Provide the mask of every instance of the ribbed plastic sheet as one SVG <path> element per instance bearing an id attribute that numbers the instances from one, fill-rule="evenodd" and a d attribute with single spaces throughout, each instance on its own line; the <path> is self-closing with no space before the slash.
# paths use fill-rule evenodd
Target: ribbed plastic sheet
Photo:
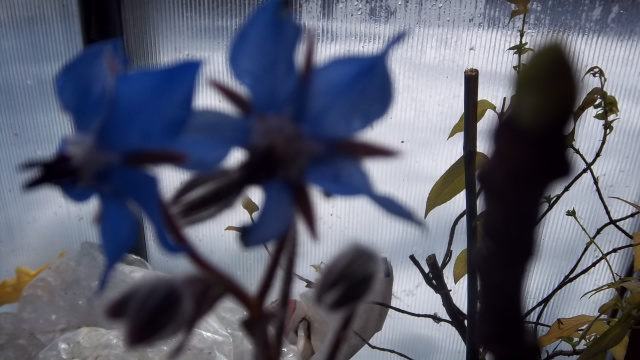
<path id="1" fill-rule="evenodd" d="M 480 97 L 498 104 L 513 91 L 515 57 L 505 49 L 518 42 L 519 17 L 509 23 L 510 4 L 505 1 L 335 0 L 292 0 L 296 17 L 315 36 L 317 65 L 338 56 L 377 53 L 396 33 L 408 32 L 404 42 L 395 48 L 388 60 L 394 81 L 395 101 L 386 116 L 361 134 L 364 139 L 396 149 L 402 154 L 394 159 L 366 161 L 366 167 L 377 191 L 393 196 L 421 217 L 429 190 L 441 174 L 462 154 L 462 135 L 446 140 L 450 130 L 463 111 L 463 71 L 471 66 L 480 70 Z M 15 264 L 37 266 L 60 251 L 75 248 L 80 240 L 97 238 L 91 223 L 92 208 L 65 201 L 57 191 L 43 190 L 23 196 L 19 187 L 24 178 L 14 170 L 22 159 L 49 154 L 55 148 L 59 135 L 70 131 L 69 123 L 56 104 L 51 81 L 56 70 L 82 46 L 74 1 L 3 0 L 0 31 L 9 34 L 0 41 L 0 98 L 2 171 L 0 275 L 9 276 Z M 579 79 L 591 65 L 600 65 L 608 75 L 607 91 L 617 97 L 622 112 L 603 154 L 595 167 L 604 195 L 640 202 L 640 161 L 637 156 L 640 149 L 638 66 L 640 29 L 637 25 L 640 11 L 637 1 L 542 1 L 533 1 L 528 15 L 526 40 L 536 49 L 551 41 L 564 43 Z M 388 217 L 366 198 L 326 198 L 316 191 L 312 198 L 318 219 L 318 242 L 302 232 L 296 271 L 309 278 L 316 276 L 310 265 L 326 261 L 350 242 L 358 241 L 374 247 L 392 261 L 396 278 L 393 305 L 413 312 L 446 315 L 439 297 L 428 288 L 407 257 L 411 254 L 422 260 L 433 252 L 442 260 L 452 220 L 464 209 L 463 196 L 431 212 L 422 229 Z M 227 101 L 206 84 L 212 78 L 241 90 L 228 68 L 228 51 L 236 31 L 259 2 L 254 0 L 123 0 L 123 19 L 127 50 L 136 66 L 153 67 L 187 59 L 204 60 L 195 106 L 233 112 Z M 585 175 L 540 225 L 538 254 L 527 276 L 524 307 L 529 308 L 547 294 L 573 264 L 588 240 L 574 221 L 563 214 L 574 207 L 591 235 L 607 220 L 589 177 Z M 269 258 L 262 248 L 245 249 L 239 244 L 236 233 L 223 231 L 226 226 L 247 224 L 250 220 L 239 204 L 217 218 L 189 229 L 189 234 L 205 255 L 250 287 L 256 287 Z M 465 346 L 451 326 L 390 312 L 384 330 L 370 341 L 375 345 L 395 349 L 417 359 L 462 359 Z M 611 278 L 604 263 L 558 294 L 541 321 L 549 324 L 557 318 L 595 312 L 606 296 L 580 299 L 581 295 Z M 601 125 L 589 112 L 579 121 L 577 146 L 591 159 L 600 141 Z M 167 254 L 149 240 L 150 263 L 160 270 L 180 274 L 193 269 L 184 257 Z M 491 155 L 491 133 L 498 120 L 490 113 L 479 125 L 479 150 Z M 444 273 L 456 304 L 465 309 L 466 279 L 454 286 L 451 263 Z M 185 180 L 187 173 L 161 168 L 163 190 L 169 193 Z M 610 226 L 597 240 L 605 250 L 630 243 Z M 396 359 L 395 355 L 364 348 L 355 359 Z M 466 246 L 464 221 L 457 229 L 453 250 L 454 257 Z M 626 215 L 632 210 L 622 203 L 607 198 L 614 218 Z M 631 254 L 610 257 L 617 273 L 626 271 Z M 597 84 L 592 78 L 580 81 L 580 97 Z M 640 228 L 637 219 L 621 223 L 630 233 Z M 259 205 L 263 196 L 256 188 L 248 192 Z M 230 155 L 229 163 L 237 163 L 244 155 L 240 151 Z M 581 169 L 581 161 L 572 155 L 573 174 Z M 582 264 L 599 256 L 592 247 Z M 548 192 L 553 195 L 563 188 L 565 179 Z"/>
<path id="2" fill-rule="evenodd" d="M 20 265 L 36 269 L 55 258 L 62 251 L 74 251 L 82 241 L 99 241 L 98 235 L 93 226 L 93 218 L 96 206 L 93 201 L 83 204 L 74 203 L 64 198 L 59 190 L 45 187 L 26 193 L 22 191 L 22 185 L 35 174 L 19 171 L 19 165 L 29 160 L 46 159 L 56 152 L 61 137 L 72 129 L 70 120 L 59 108 L 54 90 L 54 76 L 62 66 L 82 48 L 82 42 L 76 0 L 1 0 L 0 5 L 0 153 L 0 251 L 0 279 L 15 276 L 14 269 Z M 4 306 L 0 311 L 8 310 Z"/>

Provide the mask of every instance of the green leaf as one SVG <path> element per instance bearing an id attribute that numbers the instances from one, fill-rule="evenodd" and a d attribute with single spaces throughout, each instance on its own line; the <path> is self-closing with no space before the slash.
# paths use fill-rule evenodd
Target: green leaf
<path id="1" fill-rule="evenodd" d="M 531 48 L 524 48 L 520 50 L 513 52 L 517 55 L 523 55 L 529 52 L 535 52 L 535 50 Z"/>
<path id="2" fill-rule="evenodd" d="M 607 95 L 605 98 L 605 108 L 607 111 L 608 115 L 616 115 L 620 112 L 619 111 L 617 100 L 613 95 Z"/>
<path id="3" fill-rule="evenodd" d="M 507 51 L 516 50 L 520 50 L 526 47 L 527 44 L 528 46 L 528 42 L 525 42 L 521 44 L 517 44 L 512 46 L 507 49 Z"/>
<path id="4" fill-rule="evenodd" d="M 249 196 L 245 196 L 242 200 L 241 204 L 244 209 L 246 210 L 250 217 L 253 222 L 253 214 L 258 211 L 259 211 L 259 207 L 258 206 Z"/>
<path id="5" fill-rule="evenodd" d="M 590 344 L 580 356 L 577 360 L 590 360 L 595 358 L 606 351 L 615 347 L 623 341 L 627 334 L 634 320 L 632 316 L 625 316 L 623 313 L 623 316 L 600 336 L 590 343 Z"/>
<path id="6" fill-rule="evenodd" d="M 465 187 L 464 162 L 463 157 L 460 157 L 450 168 L 446 170 L 444 174 L 439 178 L 431 189 L 427 199 L 424 218 L 426 218 L 431 211 L 437 207 L 444 204 L 452 199 L 463 191 Z M 476 171 L 482 167 L 489 159 L 485 153 L 477 152 L 476 157 Z"/>
<path id="7" fill-rule="evenodd" d="M 612 310 L 621 308 L 622 304 L 619 296 L 616 294 L 613 298 L 599 307 L 598 312 L 603 315 L 607 314 Z"/>
<path id="8" fill-rule="evenodd" d="M 600 77 L 606 80 L 606 77 L 604 71 L 598 66 L 593 66 L 587 70 L 583 76 L 584 77 L 588 75 L 590 75 L 593 77 Z"/>
<path id="9" fill-rule="evenodd" d="M 602 88 L 598 87 L 594 87 L 593 89 L 586 94 L 582 102 L 578 108 L 574 111 L 573 116 L 574 123 L 576 123 L 579 117 L 588 109 L 594 106 L 596 103 L 603 95 Z"/>
<path id="10" fill-rule="evenodd" d="M 640 205 L 636 204 L 621 198 L 613 196 L 614 197 L 609 197 L 611 198 L 619 200 L 635 208 L 635 209 L 640 211 Z"/>
<path id="11" fill-rule="evenodd" d="M 242 228 L 240 227 L 232 226 L 228 226 L 223 230 L 227 231 L 231 231 L 240 232 L 242 231 Z"/>
<path id="12" fill-rule="evenodd" d="M 467 273 L 467 249 L 464 249 L 456 258 L 453 269 L 454 283 L 457 284 Z"/>
<path id="13" fill-rule="evenodd" d="M 507 0 L 507 3 L 508 2 L 515 5 L 516 9 L 512 11 L 510 17 L 510 21 L 515 17 L 529 12 L 530 11 L 529 6 L 530 0 Z"/>
<path id="14" fill-rule="evenodd" d="M 317 265 L 314 264 L 310 265 L 317 273 L 322 273 L 323 269 L 323 263 L 321 263 Z"/>
<path id="15" fill-rule="evenodd" d="M 594 118 L 602 121 L 607 120 L 607 117 L 605 112 L 603 111 L 601 111 L 595 114 Z"/>
<path id="16" fill-rule="evenodd" d="M 481 119 L 485 116 L 487 110 L 492 110 L 497 115 L 496 106 L 486 99 L 478 100 L 477 111 L 477 122 L 479 123 Z M 447 140 L 454 136 L 455 134 L 460 133 L 464 131 L 464 112 L 452 129 L 447 139 Z"/>

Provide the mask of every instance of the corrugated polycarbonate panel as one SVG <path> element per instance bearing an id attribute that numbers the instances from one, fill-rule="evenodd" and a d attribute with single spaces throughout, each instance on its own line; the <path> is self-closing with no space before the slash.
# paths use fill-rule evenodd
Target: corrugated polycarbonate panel
<path id="1" fill-rule="evenodd" d="M 62 251 L 75 251 L 82 241 L 98 241 L 97 234 L 93 225 L 93 215 L 95 208 L 93 202 L 80 205 L 65 199 L 59 190 L 45 187 L 26 193 L 20 187 L 35 174 L 18 171 L 19 165 L 28 160 L 48 158 L 54 154 L 63 135 L 71 132 L 70 119 L 60 110 L 54 90 L 54 77 L 58 70 L 82 48 L 82 42 L 76 0 L 3 0 L 0 4 L 0 149 L 3 155 L 0 159 L 0 230 L 0 278 L 15 276 L 13 272 L 16 266 L 22 265 L 31 268 L 38 268 L 53 259 Z"/>
<path id="2" fill-rule="evenodd" d="M 480 69 L 480 97 L 498 104 L 513 91 L 515 57 L 505 50 L 517 42 L 519 18 L 509 22 L 510 4 L 505 1 L 394 1 L 298 1 L 292 1 L 296 17 L 316 38 L 316 64 L 321 64 L 337 56 L 376 53 L 395 35 L 406 30 L 406 40 L 392 51 L 388 61 L 394 80 L 395 100 L 390 111 L 370 128 L 362 132 L 362 138 L 399 150 L 402 155 L 395 159 L 366 161 L 366 167 L 377 190 L 395 197 L 420 216 L 432 184 L 462 154 L 462 135 L 446 140 L 450 130 L 462 112 L 463 69 L 473 67 Z M 589 66 L 600 65 L 608 76 L 607 90 L 617 97 L 622 113 L 603 155 L 594 168 L 614 218 L 632 212 L 628 206 L 607 198 L 612 195 L 639 202 L 638 121 L 640 117 L 637 62 L 640 31 L 636 24 L 640 10 L 635 1 L 536 1 L 528 17 L 526 38 L 534 49 L 554 40 L 565 45 L 579 79 Z M 304 231 L 299 248 L 297 271 L 310 279 L 316 275 L 310 265 L 326 261 L 347 244 L 355 240 L 371 245 L 390 259 L 395 269 L 394 305 L 413 312 L 446 315 L 439 298 L 425 284 L 407 257 L 412 253 L 422 260 L 434 252 L 441 261 L 452 221 L 463 208 L 462 195 L 432 212 L 421 228 L 388 217 L 365 198 L 325 198 L 315 191 L 313 200 L 318 220 L 319 240 L 314 242 Z M 197 107 L 233 111 L 223 98 L 206 85 L 210 77 L 239 89 L 228 67 L 228 49 L 238 28 L 259 2 L 255 1 L 222 1 L 124 0 L 123 5 L 126 44 L 137 66 L 156 66 L 193 58 L 204 60 L 196 102 Z M 574 207 L 582 223 L 592 235 L 607 219 L 596 195 L 591 178 L 586 174 L 540 225 L 538 254 L 527 276 L 524 307 L 528 308 L 549 293 L 575 261 L 588 239 L 572 219 L 563 214 Z M 238 204 L 214 220 L 189 229 L 189 234 L 204 254 L 248 286 L 256 286 L 269 258 L 262 248 L 244 249 L 239 245 L 236 233 L 222 231 L 226 226 L 246 224 L 250 219 Z M 392 348 L 417 359 L 460 359 L 464 353 L 463 343 L 450 326 L 391 312 L 384 330 L 371 340 L 374 345 Z M 581 294 L 611 279 L 603 263 L 560 293 L 548 308 L 541 322 L 552 323 L 556 318 L 594 312 L 607 295 L 580 299 Z M 588 113 L 579 121 L 577 146 L 591 159 L 601 140 L 601 124 Z M 155 267 L 170 272 L 190 271 L 188 260 L 167 254 L 151 243 L 150 260 Z M 479 124 L 479 150 L 491 154 L 491 135 L 497 120 L 491 113 Z M 630 242 L 609 226 L 596 240 L 605 250 Z M 452 264 L 444 271 L 456 303 L 465 309 L 466 281 L 453 285 Z M 187 174 L 165 169 L 159 171 L 164 190 L 171 193 Z M 610 257 L 617 273 L 624 272 L 631 256 L 628 252 Z M 365 348 L 356 359 L 393 359 L 394 355 Z M 457 229 L 453 250 L 455 256 L 465 247 L 463 222 Z M 580 81 L 581 96 L 597 84 L 591 77 Z M 579 269 L 600 255 L 592 247 Z M 638 221 L 632 220 L 620 224 L 630 232 L 638 229 Z M 574 175 L 582 166 L 578 157 L 571 156 Z M 567 178 L 548 191 L 553 195 L 563 188 Z M 260 205 L 262 194 L 253 188 L 249 192 Z M 229 162 L 235 164 L 242 155 L 241 151 L 231 155 Z"/>

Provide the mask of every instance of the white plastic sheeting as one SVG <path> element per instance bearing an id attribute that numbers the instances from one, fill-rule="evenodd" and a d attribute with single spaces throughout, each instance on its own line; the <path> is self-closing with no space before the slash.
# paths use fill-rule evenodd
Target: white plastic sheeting
<path id="1" fill-rule="evenodd" d="M 444 0 L 432 1 L 410 0 L 292 0 L 296 16 L 316 37 L 316 64 L 336 56 L 375 53 L 396 33 L 407 30 L 408 36 L 389 56 L 396 101 L 384 118 L 362 133 L 362 137 L 401 151 L 399 158 L 365 162 L 376 189 L 394 196 L 417 214 L 423 214 L 427 194 L 438 177 L 462 154 L 462 135 L 446 140 L 450 130 L 462 112 L 463 69 L 475 66 L 480 72 L 480 97 L 498 104 L 513 91 L 515 57 L 505 49 L 517 42 L 520 17 L 508 22 L 511 5 L 505 1 Z M 7 278 L 17 264 L 36 267 L 57 255 L 60 250 L 73 250 L 82 240 L 97 240 L 91 224 L 93 206 L 67 202 L 58 191 L 44 189 L 24 196 L 18 187 L 25 177 L 14 170 L 23 159 L 51 154 L 60 135 L 69 131 L 67 120 L 56 104 L 51 80 L 56 70 L 81 47 L 75 1 L 4 0 L 0 7 L 0 95 L 1 201 L 0 274 Z M 640 149 L 638 68 L 640 29 L 637 25 L 640 9 L 636 1 L 532 1 L 526 38 L 535 49 L 552 40 L 564 43 L 579 77 L 592 65 L 601 65 L 608 77 L 607 90 L 617 97 L 622 115 L 595 169 L 605 196 L 617 196 L 636 202 L 640 201 L 640 162 L 636 155 Z M 319 238 L 316 242 L 304 233 L 299 248 L 298 272 L 307 277 L 315 277 L 309 265 L 324 262 L 354 239 L 371 245 L 391 260 L 396 274 L 393 304 L 409 311 L 445 315 L 439 297 L 428 288 L 407 258 L 411 253 L 422 259 L 434 252 L 441 261 L 452 221 L 463 208 L 462 196 L 432 212 L 421 229 L 388 217 L 365 198 L 326 198 L 314 192 Z M 259 1 L 253 0 L 123 0 L 124 29 L 127 49 L 135 65 L 154 66 L 192 58 L 205 60 L 196 101 L 198 107 L 234 111 L 221 96 L 206 85 L 210 77 L 238 88 L 228 68 L 228 49 L 235 32 Z M 547 294 L 573 264 L 588 239 L 564 212 L 574 207 L 590 233 L 607 220 L 588 176 L 583 177 L 540 226 L 538 254 L 529 274 L 524 307 L 528 308 Z M 222 231 L 228 225 L 244 225 L 250 220 L 239 205 L 214 220 L 189 229 L 189 234 L 200 249 L 210 258 L 250 287 L 256 285 L 269 258 L 262 248 L 242 249 L 235 233 Z M 462 341 L 450 326 L 391 312 L 384 328 L 371 343 L 395 349 L 417 359 L 459 359 L 465 354 Z M 550 305 L 542 322 L 594 311 L 604 296 L 580 299 L 581 294 L 610 279 L 603 264 L 582 280 L 564 289 Z M 586 113 L 578 124 L 577 144 L 589 159 L 599 144 L 601 124 Z M 191 265 L 181 256 L 170 256 L 150 243 L 150 262 L 161 271 L 187 272 Z M 497 119 L 490 114 L 479 124 L 479 150 L 491 154 L 490 136 Z M 464 309 L 466 296 L 464 279 L 454 287 L 450 264 L 445 273 L 455 302 Z M 170 192 L 185 178 L 185 173 L 164 169 L 159 171 L 165 191 Z M 629 243 L 610 227 L 597 240 L 606 249 Z M 393 355 L 364 348 L 355 359 L 395 359 Z M 455 257 L 464 247 L 465 222 L 458 227 L 453 249 Z M 625 272 L 629 253 L 611 257 L 617 272 Z M 614 218 L 631 212 L 627 205 L 609 200 Z M 581 96 L 597 84 L 590 77 L 580 81 Z M 629 232 L 639 229 L 637 219 L 622 224 Z M 582 163 L 572 155 L 574 174 Z M 234 152 L 228 161 L 237 162 L 243 154 Z M 592 248 L 583 264 L 598 256 Z M 250 195 L 260 204 L 261 193 L 250 191 Z M 562 189 L 562 182 L 548 192 L 552 195 Z"/>

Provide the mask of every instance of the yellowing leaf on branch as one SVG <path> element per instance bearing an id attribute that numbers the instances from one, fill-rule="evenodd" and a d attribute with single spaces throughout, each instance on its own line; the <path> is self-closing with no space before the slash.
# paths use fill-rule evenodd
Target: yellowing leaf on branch
<path id="1" fill-rule="evenodd" d="M 247 212 L 252 220 L 253 220 L 253 214 L 259 210 L 258 206 L 249 196 L 245 196 L 242 200 L 241 204 L 242 206 Z"/>
<path id="2" fill-rule="evenodd" d="M 626 351 L 629 343 L 629 339 L 628 336 L 625 336 L 622 341 L 615 346 L 609 349 L 609 350 L 615 359 L 616 360 L 624 360 L 626 355 Z"/>
<path id="3" fill-rule="evenodd" d="M 585 336 L 593 335 L 594 334 L 599 336 L 603 334 L 605 331 L 609 329 L 609 325 L 604 322 L 600 321 L 596 321 L 590 328 L 589 327 Z"/>
<path id="4" fill-rule="evenodd" d="M 640 245 L 636 245 L 638 246 L 634 246 L 634 272 L 636 272 L 640 270 Z M 639 231 L 633 234 L 633 243 L 636 244 L 640 243 L 640 231 Z"/>
<path id="5" fill-rule="evenodd" d="M 464 160 L 461 156 L 436 182 L 430 191 L 427 200 L 424 218 L 426 218 L 431 211 L 437 207 L 444 204 L 452 199 L 463 191 L 465 187 Z M 477 152 L 476 157 L 476 171 L 484 165 L 489 159 L 485 153 Z"/>
<path id="6" fill-rule="evenodd" d="M 493 103 L 485 99 L 483 99 L 478 101 L 477 108 L 477 122 L 479 123 L 480 121 L 485 115 L 488 110 L 492 110 L 493 112 L 497 114 L 496 107 Z M 447 139 L 449 139 L 455 135 L 464 131 L 464 112 L 452 129 Z"/>
<path id="7" fill-rule="evenodd" d="M 597 317 L 586 315 L 580 315 L 570 318 L 561 318 L 555 321 L 547 333 L 539 338 L 538 341 L 540 347 L 545 347 L 563 338 L 572 334 L 582 327 L 593 321 Z"/>
<path id="8" fill-rule="evenodd" d="M 507 0 L 507 3 L 508 2 L 515 5 L 516 9 L 511 11 L 510 20 L 511 20 L 515 17 L 529 12 L 530 10 L 529 6 L 530 0 Z"/>
<path id="9" fill-rule="evenodd" d="M 228 226 L 223 230 L 227 231 L 231 231 L 240 232 L 242 231 L 242 229 L 241 227 L 233 226 Z"/>
<path id="10" fill-rule="evenodd" d="M 467 273 L 467 249 L 464 249 L 456 258 L 454 265 L 453 271 L 454 281 L 455 284 L 464 277 Z"/>

